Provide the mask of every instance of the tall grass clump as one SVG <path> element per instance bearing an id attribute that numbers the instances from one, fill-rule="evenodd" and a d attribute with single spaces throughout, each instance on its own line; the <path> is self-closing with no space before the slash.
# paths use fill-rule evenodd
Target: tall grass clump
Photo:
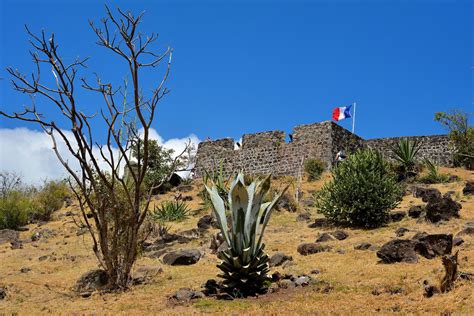
<path id="1" fill-rule="evenodd" d="M 402 187 L 397 181 L 388 164 L 382 157 L 380 153 L 371 149 L 364 149 L 358 151 L 334 169 L 332 181 L 327 183 L 316 194 L 316 206 L 319 212 L 325 215 L 328 220 L 336 224 L 356 227 L 371 228 L 379 227 L 389 220 L 389 211 L 397 206 L 402 198 Z"/>

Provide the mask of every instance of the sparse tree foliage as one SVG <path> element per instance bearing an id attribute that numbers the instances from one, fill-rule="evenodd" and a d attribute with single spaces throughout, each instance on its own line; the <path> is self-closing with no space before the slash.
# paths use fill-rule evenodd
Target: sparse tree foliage
<path id="1" fill-rule="evenodd" d="M 439 122 L 449 130 L 449 135 L 454 144 L 454 163 L 458 166 L 463 166 L 471 170 L 474 170 L 474 127 L 469 124 L 469 120 L 470 114 L 459 110 L 454 110 L 448 113 L 440 112 L 435 113 L 435 121 Z"/>
<path id="2" fill-rule="evenodd" d="M 86 67 L 87 58 L 68 63 L 61 57 L 54 33 L 50 37 L 43 32 L 37 36 L 26 28 L 33 49 L 30 53 L 34 63 L 35 72 L 28 76 L 13 68 L 6 69 L 13 78 L 13 86 L 17 91 L 39 97 L 44 105 L 52 106 L 62 117 L 57 120 L 44 117 L 41 110 L 34 105 L 14 114 L 0 113 L 7 117 L 37 124 L 50 136 L 57 157 L 71 177 L 71 187 L 82 211 L 82 219 L 89 230 L 92 238 L 94 252 L 109 277 L 109 289 L 127 288 L 130 280 L 130 273 L 137 256 L 137 246 L 141 239 L 140 229 L 147 216 L 150 202 L 150 188 L 145 191 L 144 187 L 150 156 L 149 132 L 159 102 L 169 91 L 165 86 L 170 70 L 172 51 L 169 47 L 159 54 L 150 48 L 158 37 L 156 33 L 146 36 L 138 30 L 144 13 L 137 16 L 119 9 L 115 16 L 106 6 L 106 17 L 101 20 L 101 26 L 96 26 L 91 20 L 90 25 L 97 38 L 97 44 L 107 49 L 127 66 L 131 80 L 132 102 L 125 101 L 120 95 L 121 88 L 102 80 L 97 74 L 94 84 L 83 78 L 78 82 L 79 71 Z M 76 91 L 81 88 L 97 93 L 105 106 L 98 111 L 106 130 L 101 130 L 91 123 L 97 113 L 89 113 L 79 102 Z M 142 87 L 140 76 L 145 70 L 163 65 L 165 67 L 162 78 L 148 96 Z M 129 157 L 132 144 L 144 149 L 138 152 L 135 162 Z M 71 157 L 65 157 L 58 149 L 59 143 L 64 143 Z M 98 143 L 98 135 L 105 135 L 105 146 Z M 126 180 L 123 175 L 124 168 L 131 174 Z M 100 163 L 106 163 L 106 169 Z"/>

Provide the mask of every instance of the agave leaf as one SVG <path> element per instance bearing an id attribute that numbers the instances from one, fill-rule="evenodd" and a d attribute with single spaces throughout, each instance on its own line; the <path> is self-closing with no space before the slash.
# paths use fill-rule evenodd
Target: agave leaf
<path id="1" fill-rule="evenodd" d="M 287 190 L 289 186 L 286 186 L 282 192 L 281 190 L 281 193 L 275 197 L 273 201 L 265 208 L 264 219 L 257 244 L 258 247 L 261 244 L 265 229 L 269 221 L 270 217 L 275 205 L 280 199 L 286 191 Z"/>
<path id="2" fill-rule="evenodd" d="M 228 232 L 228 227 L 224 202 L 219 195 L 215 186 L 210 189 L 206 186 L 207 193 L 208 191 L 213 206 L 213 210 L 222 233 L 225 240 L 230 247 L 231 243 Z"/>

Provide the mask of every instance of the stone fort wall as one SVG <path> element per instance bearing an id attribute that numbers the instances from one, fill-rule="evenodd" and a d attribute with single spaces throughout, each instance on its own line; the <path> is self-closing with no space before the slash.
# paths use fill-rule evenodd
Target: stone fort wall
<path id="1" fill-rule="evenodd" d="M 295 126 L 292 135 L 294 139 L 290 142 L 286 142 L 286 134 L 282 131 L 272 131 L 253 134 L 245 134 L 242 138 L 242 143 L 239 149 L 234 149 L 234 139 L 228 138 L 211 141 L 203 141 L 198 146 L 195 169 L 195 176 L 200 177 L 207 171 L 219 170 L 222 166 L 223 173 L 227 176 L 238 170 L 242 170 L 246 173 L 253 174 L 260 174 L 287 175 L 296 176 L 303 171 L 304 160 L 311 158 L 315 158 L 326 162 L 328 169 L 332 167 L 337 152 L 342 149 L 349 154 L 360 148 L 368 146 L 380 150 L 387 158 L 391 158 L 391 146 L 397 143 L 400 137 L 365 140 L 331 121 L 326 122 Z M 436 164 L 448 166 L 452 165 L 452 157 L 449 138 L 445 135 L 435 136 L 416 136 L 407 138 L 420 140 L 422 145 L 420 152 L 420 157 L 432 159 Z"/>

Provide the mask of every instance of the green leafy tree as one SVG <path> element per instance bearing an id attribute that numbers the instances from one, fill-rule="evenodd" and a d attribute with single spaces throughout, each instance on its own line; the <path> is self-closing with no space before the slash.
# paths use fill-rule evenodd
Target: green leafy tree
<path id="1" fill-rule="evenodd" d="M 389 166 L 388 162 L 384 160 L 379 152 L 371 149 L 365 149 L 358 151 L 334 169 L 332 181 L 325 184 L 320 191 L 316 193 L 316 206 L 319 212 L 325 215 L 327 219 L 336 224 L 368 228 L 375 228 L 387 222 L 389 218 L 389 210 L 395 208 L 402 199 L 402 187 L 397 181 Z"/>
<path id="2" fill-rule="evenodd" d="M 448 129 L 450 138 L 454 145 L 454 164 L 457 166 L 463 166 L 471 170 L 474 170 L 474 128 L 469 122 L 470 114 L 461 110 L 453 110 L 449 112 L 439 112 L 435 113 L 435 121 L 439 122 Z"/>

